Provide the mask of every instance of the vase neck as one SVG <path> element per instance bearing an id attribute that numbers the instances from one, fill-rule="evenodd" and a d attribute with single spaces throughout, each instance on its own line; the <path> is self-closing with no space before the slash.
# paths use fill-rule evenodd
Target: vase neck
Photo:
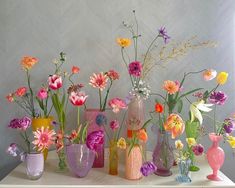
<path id="1" fill-rule="evenodd" d="M 219 147 L 219 141 L 213 141 L 213 147 Z"/>

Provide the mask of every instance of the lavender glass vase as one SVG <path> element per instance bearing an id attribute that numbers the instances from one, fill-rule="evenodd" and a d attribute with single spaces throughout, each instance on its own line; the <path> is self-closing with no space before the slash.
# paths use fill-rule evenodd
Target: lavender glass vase
<path id="1" fill-rule="evenodd" d="M 174 163 L 174 159 L 173 148 L 170 146 L 169 141 L 169 135 L 166 131 L 160 130 L 158 132 L 158 137 L 157 144 L 154 150 L 153 155 L 153 163 L 157 166 L 157 170 L 155 173 L 156 175 L 161 176 L 168 176 L 172 175 L 172 172 L 170 170 Z"/>
<path id="2" fill-rule="evenodd" d="M 104 131 L 104 127 L 107 123 L 107 120 L 105 111 L 101 111 L 98 109 L 86 109 L 85 114 L 85 119 L 88 123 L 89 121 L 88 132 L 88 136 L 91 132 L 95 131 L 99 131 L 100 130 Z M 104 146 L 105 144 L 103 144 L 97 147 L 96 152 L 97 153 L 95 157 L 95 162 L 94 160 L 93 168 L 100 168 L 104 167 Z M 105 143 L 105 137 L 104 139 L 104 143 Z"/>
<path id="3" fill-rule="evenodd" d="M 93 164 L 95 159 L 95 153 L 86 146 L 86 144 L 73 144 L 66 146 L 67 161 L 71 171 L 76 175 L 76 176 L 81 178 L 86 176 L 92 167 Z"/>
<path id="4" fill-rule="evenodd" d="M 26 171 L 27 175 L 30 180 L 37 180 L 42 176 L 44 169 L 44 158 L 43 153 L 27 153 L 29 154 L 25 154 L 23 158 L 22 156 L 22 161 L 25 161 L 26 165 Z"/>

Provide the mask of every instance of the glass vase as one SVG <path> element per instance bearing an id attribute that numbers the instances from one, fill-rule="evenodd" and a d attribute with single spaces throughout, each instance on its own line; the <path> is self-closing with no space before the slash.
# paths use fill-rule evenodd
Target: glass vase
<path id="1" fill-rule="evenodd" d="M 66 152 L 68 164 L 70 168 L 70 169 L 76 176 L 81 178 L 86 176 L 92 167 L 93 163 L 95 159 L 95 152 L 94 152 L 87 147 L 86 144 L 73 144 L 66 146 Z"/>
<path id="2" fill-rule="evenodd" d="M 42 128 L 43 126 L 45 130 L 46 129 L 52 130 L 53 129 L 52 122 L 54 118 L 51 116 L 52 117 L 44 118 L 33 118 L 32 121 L 32 130 L 35 131 L 38 129 Z M 44 156 L 44 160 L 46 160 L 48 155 L 48 149 L 44 149 L 43 154 Z"/>
<path id="3" fill-rule="evenodd" d="M 22 161 L 25 161 L 26 165 L 26 169 L 27 177 L 31 180 L 38 180 L 42 176 L 44 169 L 44 157 L 42 153 L 27 153 L 29 154 L 25 154 L 24 158 L 22 158 Z"/>
<path id="4" fill-rule="evenodd" d="M 216 135 L 215 133 L 211 133 L 210 132 L 209 137 L 212 142 L 212 146 L 208 149 L 207 154 L 207 159 L 209 164 L 213 171 L 213 173 L 207 176 L 207 178 L 213 181 L 219 181 L 223 180 L 222 177 L 218 176 L 218 172 L 222 166 L 224 162 L 225 154 L 222 148 L 220 147 L 219 146 L 219 142 L 222 140 L 223 136 L 221 135 Z"/>
<path id="5" fill-rule="evenodd" d="M 58 167 L 58 172 L 62 172 L 67 171 L 66 157 L 65 153 L 65 149 L 63 147 L 61 150 L 57 152 L 59 160 Z"/>
<path id="6" fill-rule="evenodd" d="M 88 131 L 88 134 L 94 131 L 98 131 L 100 130 L 104 131 L 104 126 L 108 125 L 107 124 L 107 119 L 105 111 L 101 111 L 98 109 L 86 109 L 85 112 L 85 120 L 89 123 L 87 131 Z M 104 144 L 98 146 L 96 150 L 96 155 L 95 160 L 93 164 L 93 168 L 103 168 L 104 166 L 104 155 L 105 137 L 104 139 Z"/>
<path id="7" fill-rule="evenodd" d="M 189 119 L 188 121 L 186 121 L 185 131 L 186 133 L 186 137 L 189 138 L 194 138 L 196 141 L 199 135 L 200 125 L 199 121 L 195 121 L 191 122 Z M 190 155 L 191 162 L 190 171 L 199 171 L 200 169 L 199 167 L 195 165 L 195 155 L 192 150 L 193 149 L 189 148 L 188 151 Z"/>
<path id="8" fill-rule="evenodd" d="M 109 174 L 112 175 L 118 175 L 118 167 L 119 157 L 118 152 L 117 141 L 112 140 L 110 141 L 109 150 Z"/>
<path id="9" fill-rule="evenodd" d="M 174 163 L 174 159 L 173 148 L 170 146 L 169 141 L 169 133 L 166 132 L 159 129 L 158 132 L 157 140 L 157 144 L 154 150 L 153 155 L 153 163 L 157 166 L 157 170 L 155 173 L 156 175 L 161 176 L 168 176 L 172 175 L 172 172 L 170 170 Z"/>
<path id="10" fill-rule="evenodd" d="M 191 160 L 190 158 L 186 159 L 179 159 L 178 163 L 179 175 L 177 175 L 176 180 L 177 181 L 181 183 L 190 183 L 192 181 L 190 177 L 190 172 Z"/>
<path id="11" fill-rule="evenodd" d="M 126 179 L 133 180 L 138 180 L 142 178 L 142 175 L 140 171 L 142 164 L 143 161 L 142 156 L 142 150 L 141 146 L 137 145 L 135 145 L 130 152 L 130 147 L 129 145 L 126 149 L 125 160 L 125 175 Z"/>

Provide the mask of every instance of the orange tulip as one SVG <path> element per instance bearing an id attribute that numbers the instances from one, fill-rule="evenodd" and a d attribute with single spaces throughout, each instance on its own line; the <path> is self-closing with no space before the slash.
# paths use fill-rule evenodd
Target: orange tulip
<path id="1" fill-rule="evenodd" d="M 184 122 L 181 117 L 177 114 L 170 114 L 167 119 L 165 123 L 164 124 L 164 129 L 167 131 L 171 132 L 172 136 L 172 139 L 174 139 L 178 136 L 182 134 L 184 132 L 185 126 Z"/>
<path id="2" fill-rule="evenodd" d="M 146 131 L 144 130 L 146 129 L 140 129 L 137 133 L 137 138 L 142 141 L 145 142 L 148 140 L 148 136 Z"/>

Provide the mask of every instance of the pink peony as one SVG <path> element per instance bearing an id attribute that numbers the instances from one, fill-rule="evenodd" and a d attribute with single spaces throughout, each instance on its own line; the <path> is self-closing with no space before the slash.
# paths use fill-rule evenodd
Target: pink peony
<path id="1" fill-rule="evenodd" d="M 42 88 L 38 91 L 37 96 L 38 98 L 42 100 L 47 98 L 48 96 L 47 90 L 44 88 Z"/>
<path id="2" fill-rule="evenodd" d="M 49 86 L 52 90 L 56 90 L 62 87 L 62 77 L 58 75 L 54 74 L 56 75 L 49 76 L 48 81 Z"/>
<path id="3" fill-rule="evenodd" d="M 84 94 L 86 93 L 82 92 L 76 92 L 72 91 L 69 97 L 70 102 L 74 105 L 77 106 L 82 106 L 85 102 L 88 96 Z"/>
<path id="4" fill-rule="evenodd" d="M 198 156 L 202 155 L 204 151 L 204 147 L 200 144 L 198 144 L 192 147 L 192 149 L 193 153 L 197 156 Z"/>
<path id="5" fill-rule="evenodd" d="M 136 77 L 140 77 L 141 76 L 142 68 L 142 64 L 140 62 L 136 61 L 135 62 L 131 62 L 129 65 L 129 69 L 127 70 L 129 70 L 129 74 Z"/>
<path id="6" fill-rule="evenodd" d="M 108 104 L 112 109 L 114 113 L 117 113 L 121 110 L 119 109 L 123 109 L 127 108 L 127 106 L 124 100 L 123 100 L 119 98 L 114 98 L 110 100 L 109 100 Z"/>

